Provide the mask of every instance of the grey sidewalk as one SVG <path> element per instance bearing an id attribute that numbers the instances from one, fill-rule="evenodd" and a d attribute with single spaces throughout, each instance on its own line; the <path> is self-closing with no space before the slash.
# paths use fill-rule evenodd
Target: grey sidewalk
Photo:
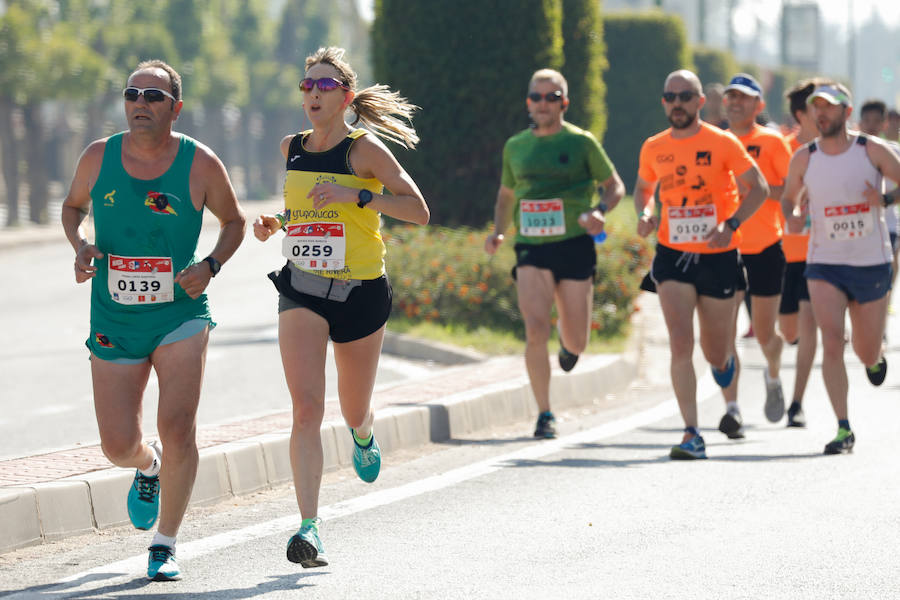
<path id="1" fill-rule="evenodd" d="M 534 418 L 536 411 L 521 356 L 481 359 L 454 354 L 448 349 L 422 343 L 402 336 L 389 336 L 384 352 L 424 357 L 439 361 L 468 361 L 421 380 L 378 391 L 372 399 L 376 412 L 375 432 L 389 465 L 392 451 L 419 447 L 492 427 Z M 97 445 L 43 455 L 0 462 L 0 552 L 129 523 L 124 502 L 134 471 L 109 467 Z M 254 420 L 199 429 L 198 436 L 202 454 L 191 501 L 192 506 L 210 504 L 291 481 L 289 442 L 291 415 L 287 398 L 286 411 Z M 554 411 L 589 406 L 626 387 L 636 372 L 645 329 L 659 326 L 658 303 L 642 298 L 632 326 L 632 335 L 624 354 L 584 356 L 573 372 L 565 374 L 554 366 L 551 395 Z M 326 471 L 349 466 L 353 444 L 336 406 L 326 413 L 322 431 Z"/>

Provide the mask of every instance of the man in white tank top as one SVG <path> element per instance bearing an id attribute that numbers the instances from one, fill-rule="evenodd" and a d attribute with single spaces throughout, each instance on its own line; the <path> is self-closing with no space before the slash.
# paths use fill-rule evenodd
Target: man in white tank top
<path id="1" fill-rule="evenodd" d="M 799 232 L 803 224 L 799 203 L 802 191 L 808 192 L 811 229 L 806 273 L 812 308 L 822 334 L 823 350 L 823 380 L 838 421 L 838 436 L 825 446 L 825 454 L 838 454 L 851 450 L 855 441 L 848 419 L 848 381 L 843 357 L 845 313 L 850 312 L 853 350 L 866 367 L 866 373 L 872 385 L 880 385 L 885 379 L 887 366 L 882 347 L 891 277 L 891 247 L 884 216 L 886 199 L 881 193 L 881 175 L 900 183 L 900 159 L 881 140 L 850 132 L 846 124 L 853 110 L 850 93 L 842 84 L 832 83 L 818 87 L 807 100 L 821 137 L 796 151 L 792 158 L 782 200 L 790 232 Z"/>

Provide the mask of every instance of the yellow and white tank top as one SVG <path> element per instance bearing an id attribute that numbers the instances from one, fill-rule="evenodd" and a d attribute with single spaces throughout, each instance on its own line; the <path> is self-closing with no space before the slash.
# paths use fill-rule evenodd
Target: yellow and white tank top
<path id="1" fill-rule="evenodd" d="M 349 158 L 353 143 L 368 132 L 357 128 L 330 150 L 315 152 L 305 150 L 304 143 L 312 130 L 299 133 L 291 140 L 287 159 L 284 191 L 286 228 L 288 234 L 283 241 L 283 253 L 297 268 L 323 276 L 339 279 L 375 279 L 385 274 L 384 256 L 385 248 L 380 231 L 381 215 L 370 208 L 360 208 L 354 203 L 331 204 L 319 210 L 313 209 L 313 198 L 306 198 L 309 192 L 317 183 L 328 182 L 356 189 L 367 189 L 374 193 L 383 193 L 383 184 L 375 178 L 362 179 L 353 173 Z"/>

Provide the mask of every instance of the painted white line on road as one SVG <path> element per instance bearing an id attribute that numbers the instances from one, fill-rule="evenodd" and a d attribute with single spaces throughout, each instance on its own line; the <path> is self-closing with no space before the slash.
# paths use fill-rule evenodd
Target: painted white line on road
<path id="1" fill-rule="evenodd" d="M 670 398 L 654 407 L 594 428 L 551 440 L 542 440 L 515 451 L 397 487 L 378 491 L 321 508 L 320 515 L 324 520 L 337 519 L 442 489 L 495 472 L 518 460 L 533 460 L 547 456 L 577 445 L 599 441 L 651 424 L 678 414 L 677 400 Z M 42 594 L 52 594 L 57 600 L 85 594 L 84 582 L 109 588 L 112 583 L 141 577 L 146 570 L 147 556 L 142 554 L 80 572 L 41 589 Z M 299 516 L 295 514 L 177 545 L 179 561 L 184 562 L 245 542 L 292 530 L 297 527 Z M 705 376 L 698 378 L 697 403 L 718 395 L 718 389 L 708 372 Z M 13 599 L 30 597 L 31 592 L 27 590 L 4 598 Z"/>

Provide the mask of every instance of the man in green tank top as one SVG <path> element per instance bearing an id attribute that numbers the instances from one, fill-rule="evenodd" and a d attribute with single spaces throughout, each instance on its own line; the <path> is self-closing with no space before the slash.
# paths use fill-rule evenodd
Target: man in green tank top
<path id="1" fill-rule="evenodd" d="M 190 498 L 199 460 L 195 426 L 209 331 L 213 326 L 204 289 L 244 239 L 245 220 L 223 164 L 209 148 L 171 129 L 182 108 L 180 75 L 166 63 L 157 60 L 141 62 L 129 78 L 123 96 L 129 130 L 91 143 L 82 154 L 62 210 L 62 224 L 76 253 L 74 265 L 76 283 L 92 280 L 90 334 L 86 344 L 90 351 L 95 408 L 103 452 L 115 466 L 137 469 L 127 500 L 128 515 L 136 528 L 149 530 L 159 517 L 158 528 L 149 550 L 148 577 L 155 580 L 179 579 L 180 571 L 175 558 L 175 539 Z M 160 442 L 142 443 L 141 400 L 152 367 L 159 381 L 158 427 Z M 207 257 L 198 261 L 195 255 L 204 207 L 220 219 L 218 242 Z M 90 208 L 94 214 L 94 243 L 90 243 L 82 223 Z"/>
<path id="2" fill-rule="evenodd" d="M 547 345 L 551 332 L 551 311 L 555 302 L 559 317 L 558 328 L 560 339 L 559 364 L 564 371 L 571 370 L 587 343 L 590 331 L 596 258 L 594 240 L 602 241 L 604 235 L 604 214 L 615 207 L 624 195 L 624 185 L 602 147 L 593 135 L 565 121 L 564 114 L 568 105 L 567 82 L 558 71 L 543 69 L 533 73 L 526 104 L 534 126 L 515 135 L 507 141 L 503 153 L 503 171 L 494 212 L 495 228 L 485 241 L 485 249 L 490 255 L 497 251 L 511 222 L 516 226 L 515 248 L 517 263 L 513 272 L 517 287 L 519 307 L 526 327 L 526 368 L 539 411 L 534 437 L 551 438 L 556 436 L 555 421 L 549 403 L 550 367 Z M 602 188 L 602 201 L 592 208 L 591 203 L 598 186 Z"/>

